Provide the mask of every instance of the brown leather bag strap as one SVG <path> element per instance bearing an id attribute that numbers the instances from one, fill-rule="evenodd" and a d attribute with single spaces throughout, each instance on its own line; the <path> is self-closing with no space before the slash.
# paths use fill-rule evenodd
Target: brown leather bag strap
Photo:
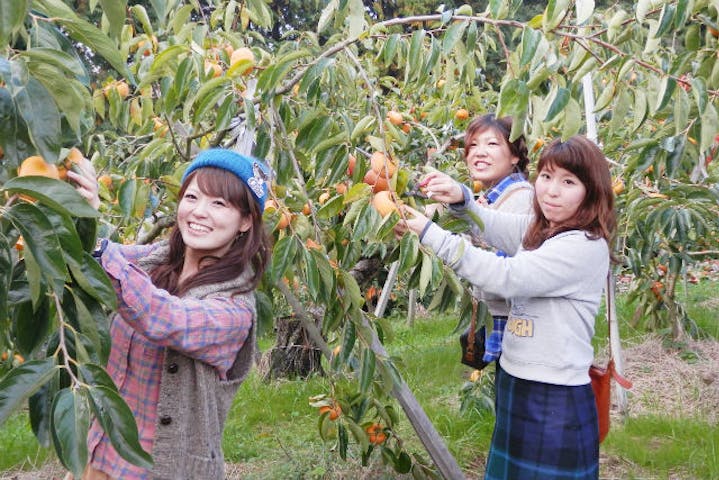
<path id="1" fill-rule="evenodd" d="M 610 317 L 612 297 L 609 293 L 609 289 L 612 288 L 611 273 L 611 269 L 607 275 L 605 290 L 606 308 L 606 314 L 608 330 L 608 337 L 610 345 L 610 358 L 607 367 L 607 371 L 617 382 L 621 386 L 625 389 L 631 389 L 633 385 L 632 382 L 617 372 L 615 368 L 613 357 L 611 350 L 611 326 Z"/>
<path id="2" fill-rule="evenodd" d="M 469 358 L 474 359 L 474 343 L 476 328 L 477 316 L 478 304 L 478 300 L 472 295 L 472 312 L 467 340 L 467 348 L 466 348 Z"/>

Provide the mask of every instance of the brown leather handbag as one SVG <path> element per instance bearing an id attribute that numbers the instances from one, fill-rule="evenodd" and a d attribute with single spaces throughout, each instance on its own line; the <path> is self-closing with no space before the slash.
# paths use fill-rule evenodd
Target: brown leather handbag
<path id="1" fill-rule="evenodd" d="M 477 322 L 478 300 L 472 297 L 472 314 L 469 327 L 461 334 L 459 339 L 462 350 L 461 363 L 476 369 L 481 370 L 490 363 L 483 360 L 485 348 L 486 329 L 484 324 L 477 328 Z"/>
<path id="2" fill-rule="evenodd" d="M 592 388 L 594 392 L 599 424 L 599 439 L 600 443 L 604 440 L 609 431 L 610 423 L 611 383 L 613 377 L 619 385 L 626 389 L 632 388 L 632 383 L 616 371 L 613 359 L 610 359 L 606 368 L 604 368 L 594 365 L 590 366 L 589 372 Z"/>
<path id="3" fill-rule="evenodd" d="M 598 417 L 599 431 L 599 443 L 603 441 L 608 433 L 610 424 L 611 384 L 611 379 L 614 378 L 620 386 L 626 389 L 632 389 L 632 383 L 616 371 L 613 358 L 610 357 L 607 366 L 603 368 L 596 365 L 590 365 L 589 372 L 592 388 L 594 393 Z M 612 295 L 606 294 L 607 312 L 610 312 Z M 610 273 L 607 279 L 607 289 L 613 288 L 613 283 L 609 277 Z M 611 337 L 611 325 L 608 326 L 608 336 Z M 609 323 L 609 315 L 607 315 L 607 322 Z"/>

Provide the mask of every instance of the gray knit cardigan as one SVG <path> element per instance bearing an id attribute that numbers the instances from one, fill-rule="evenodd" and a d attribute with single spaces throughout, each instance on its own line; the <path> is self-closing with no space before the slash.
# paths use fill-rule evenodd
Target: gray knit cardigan
<path id="1" fill-rule="evenodd" d="M 256 349 L 256 312 L 254 292 L 239 295 L 253 312 L 253 322 L 247 339 L 239 351 L 232 366 L 227 375 L 227 380 L 220 380 L 215 368 L 205 363 L 193 359 L 171 349 L 166 349 L 162 372 L 155 438 L 152 451 L 154 463 L 150 478 L 160 480 L 225 480 L 224 459 L 221 446 L 224 423 L 238 388 L 252 367 Z M 249 271 L 232 280 L 191 289 L 185 296 L 196 298 L 229 297 L 246 285 Z M 162 244 L 137 264 L 144 270 L 149 271 L 165 260 L 169 249 L 166 244 Z"/>

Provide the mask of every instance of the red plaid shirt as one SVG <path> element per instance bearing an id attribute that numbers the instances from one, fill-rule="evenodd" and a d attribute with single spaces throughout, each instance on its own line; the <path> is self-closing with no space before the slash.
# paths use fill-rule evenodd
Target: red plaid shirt
<path id="1" fill-rule="evenodd" d="M 109 243 L 101 259 L 104 268 L 113 281 L 118 297 L 118 313 L 111 325 L 112 344 L 107 370 L 118 387 L 120 393 L 133 412 L 138 426 L 140 441 L 143 448 L 151 454 L 155 431 L 161 374 L 165 348 L 170 348 L 215 367 L 220 377 L 224 379 L 239 350 L 247 339 L 252 322 L 252 310 L 238 298 L 207 298 L 202 300 L 172 296 L 166 291 L 155 287 L 147 274 L 132 263 L 153 250 L 154 246 L 127 246 Z M 144 479 L 149 477 L 149 471 L 130 464 L 118 455 L 97 421 L 93 421 L 87 444 L 91 453 L 91 465 L 116 479 Z"/>

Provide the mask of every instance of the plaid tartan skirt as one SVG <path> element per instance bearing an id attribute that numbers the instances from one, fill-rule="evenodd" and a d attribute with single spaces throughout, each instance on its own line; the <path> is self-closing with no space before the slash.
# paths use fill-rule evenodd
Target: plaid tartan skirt
<path id="1" fill-rule="evenodd" d="M 578 386 L 563 386 L 525 380 L 513 377 L 497 365 L 496 386 L 496 420 L 486 469 L 485 480 L 574 479 L 599 479 L 599 456 L 598 423 L 594 395 L 590 384 Z"/>

